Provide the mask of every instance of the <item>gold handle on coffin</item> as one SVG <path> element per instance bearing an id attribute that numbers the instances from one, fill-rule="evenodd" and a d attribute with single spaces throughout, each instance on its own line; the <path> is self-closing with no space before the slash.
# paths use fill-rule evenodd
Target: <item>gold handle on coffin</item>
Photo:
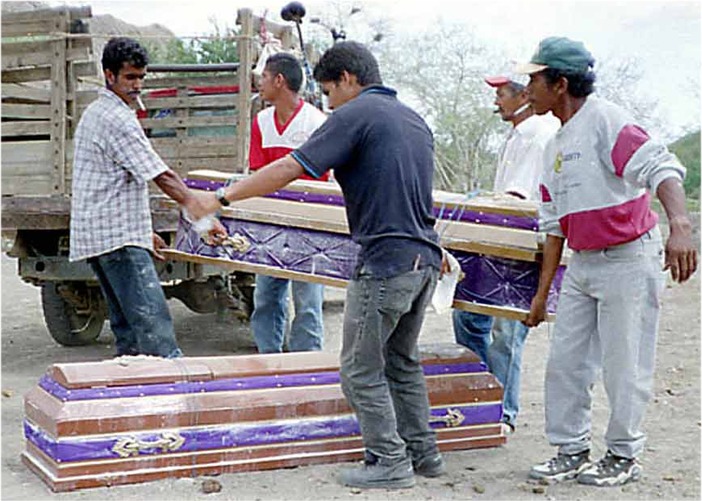
<path id="1" fill-rule="evenodd" d="M 465 417 L 459 409 L 455 409 L 449 408 L 446 414 L 442 416 L 430 416 L 429 423 L 433 423 L 437 422 L 444 423 L 446 427 L 454 427 L 459 426 L 464 422 Z"/>
<path id="2" fill-rule="evenodd" d="M 243 253 L 247 251 L 251 246 L 250 241 L 244 236 L 238 233 L 233 234 L 232 236 L 225 238 L 221 245 L 229 246 L 233 248 L 236 252 Z"/>
<path id="3" fill-rule="evenodd" d="M 139 440 L 133 437 L 130 437 L 121 439 L 113 446 L 112 451 L 116 453 L 121 457 L 137 456 L 141 451 L 151 449 L 159 449 L 163 452 L 171 452 L 180 449 L 185 442 L 185 438 L 177 433 L 173 432 L 164 432 L 160 438 L 152 442 Z"/>

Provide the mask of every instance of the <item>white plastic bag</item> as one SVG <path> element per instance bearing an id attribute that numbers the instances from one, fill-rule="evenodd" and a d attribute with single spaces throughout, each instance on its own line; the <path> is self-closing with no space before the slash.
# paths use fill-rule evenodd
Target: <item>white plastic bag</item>
<path id="1" fill-rule="evenodd" d="M 199 219 L 195 220 L 189 212 L 184 208 L 182 208 L 182 214 L 185 220 L 190 223 L 193 230 L 204 240 L 208 239 L 208 234 L 210 230 L 214 229 L 215 223 L 216 218 L 214 214 L 211 214 Z"/>
<path id="2" fill-rule="evenodd" d="M 281 52 L 284 52 L 281 41 L 270 36 L 264 43 L 256 65 L 252 71 L 253 75 L 257 77 L 261 77 L 267 60 L 271 55 Z"/>
<path id="3" fill-rule="evenodd" d="M 432 297 L 431 304 L 435 311 L 439 314 L 443 314 L 450 311 L 453 303 L 456 287 L 462 272 L 460 265 L 453 255 L 445 251 L 443 252 L 448 261 L 449 267 L 449 272 L 444 274 L 439 280 Z"/>

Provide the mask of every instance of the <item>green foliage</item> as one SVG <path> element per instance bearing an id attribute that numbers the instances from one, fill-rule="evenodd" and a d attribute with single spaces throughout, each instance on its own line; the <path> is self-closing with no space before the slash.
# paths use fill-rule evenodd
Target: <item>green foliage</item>
<path id="1" fill-rule="evenodd" d="M 187 43 L 183 39 L 174 38 L 164 43 L 160 43 L 149 40 L 141 40 L 140 42 L 148 51 L 151 64 L 192 64 L 198 62 L 198 55 L 193 42 Z"/>
<path id="2" fill-rule="evenodd" d="M 187 42 L 183 39 L 175 38 L 163 43 L 148 39 L 139 41 L 148 49 L 151 64 L 210 64 L 239 62 L 236 42 L 237 30 L 225 27 L 221 28 L 213 21 L 213 32 L 206 37 L 191 39 Z"/>
<path id="3" fill-rule="evenodd" d="M 686 135 L 669 145 L 669 149 L 678 156 L 680 160 L 687 169 L 687 173 L 684 185 L 685 190 L 688 200 L 695 199 L 699 206 L 700 192 L 700 160 L 701 150 L 700 143 L 701 137 L 700 130 Z"/>
<path id="4" fill-rule="evenodd" d="M 198 62 L 205 64 L 226 63 L 239 62 L 236 40 L 231 39 L 237 35 L 237 31 L 226 27 L 222 29 L 215 23 L 213 23 L 214 29 L 213 37 L 201 40 L 196 43 L 196 52 L 198 56 Z"/>

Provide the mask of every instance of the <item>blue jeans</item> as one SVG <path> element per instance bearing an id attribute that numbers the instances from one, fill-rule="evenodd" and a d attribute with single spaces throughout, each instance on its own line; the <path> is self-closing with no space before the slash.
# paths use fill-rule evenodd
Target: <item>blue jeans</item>
<path id="1" fill-rule="evenodd" d="M 519 321 L 491 317 L 486 315 L 454 310 L 453 316 L 456 341 L 472 350 L 487 364 L 491 371 L 504 387 L 503 406 L 503 421 L 514 426 L 519 410 L 519 401 L 521 366 L 522 354 L 525 341 L 528 334 L 528 327 Z"/>
<path id="2" fill-rule="evenodd" d="M 392 461 L 404 460 L 408 452 L 416 459 L 437 452 L 436 435 L 429 425 L 429 402 L 425 380 L 419 357 L 417 342 L 427 307 L 438 279 L 438 271 L 428 267 L 381 280 L 361 273 L 358 279 L 349 281 L 345 308 L 340 372 L 342 389 L 347 400 L 356 414 L 366 450 L 374 456 Z"/>
<path id="3" fill-rule="evenodd" d="M 456 342 L 468 348 L 480 357 L 483 362 L 488 365 L 488 356 L 487 354 L 491 339 L 490 336 L 493 324 L 493 317 L 486 315 L 454 309 L 452 314 L 455 338 Z"/>
<path id="4" fill-rule="evenodd" d="M 288 346 L 290 351 L 320 351 L 323 345 L 323 316 L 322 312 L 324 288 L 322 284 L 294 281 L 257 274 L 254 295 L 254 309 L 251 319 L 251 324 L 254 337 L 259 353 L 282 353 L 288 314 L 288 297 L 289 285 L 291 283 L 295 314 L 291 327 Z"/>
<path id="5" fill-rule="evenodd" d="M 115 336 L 115 343 L 118 356 L 144 354 L 175 358 L 183 355 L 177 344 L 171 317 L 162 287 L 149 251 L 140 247 L 128 246 L 87 260 L 97 277 L 108 306 L 111 329 Z"/>

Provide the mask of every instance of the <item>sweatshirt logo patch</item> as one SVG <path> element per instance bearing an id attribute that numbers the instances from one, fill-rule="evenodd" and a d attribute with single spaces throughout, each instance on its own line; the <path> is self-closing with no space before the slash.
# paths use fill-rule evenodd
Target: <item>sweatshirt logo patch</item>
<path id="1" fill-rule="evenodd" d="M 555 173 L 560 173 L 562 170 L 563 156 L 561 152 L 557 153 L 553 168 Z"/>

